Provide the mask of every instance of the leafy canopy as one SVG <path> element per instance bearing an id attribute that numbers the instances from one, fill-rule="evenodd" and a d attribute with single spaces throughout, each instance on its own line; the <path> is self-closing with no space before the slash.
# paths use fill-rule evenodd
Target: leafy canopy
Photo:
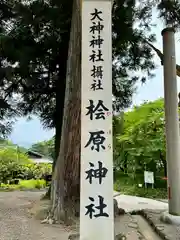
<path id="1" fill-rule="evenodd" d="M 134 107 L 131 111 L 125 113 L 124 118 L 123 133 L 116 136 L 117 146 L 115 161 L 117 165 L 123 165 L 125 160 L 131 167 L 133 162 L 137 168 L 144 169 L 145 166 L 150 169 L 155 171 L 158 167 L 158 166 L 162 165 L 162 161 L 165 160 L 165 140 L 164 117 L 164 106 L 163 99 L 159 99 L 153 102 L 146 102 L 139 106 Z"/>
<path id="2" fill-rule="evenodd" d="M 4 120 L 16 113 L 18 109 L 21 109 L 21 114 L 35 113 L 40 117 L 45 127 L 56 128 L 59 123 L 58 117 L 63 115 L 57 111 L 63 108 L 64 100 L 66 69 L 66 64 L 68 56 L 69 35 L 70 31 L 72 12 L 72 5 L 73 1 L 46 0 L 20 1 L 2 0 L 0 4 L 0 84 L 1 91 L 0 108 L 0 130 L 3 135 L 10 132 L 12 125 L 10 121 L 5 123 Z M 137 72 L 140 71 L 143 76 L 140 81 L 145 82 L 146 76 L 152 77 L 155 66 L 153 60 L 153 55 L 152 50 L 145 40 L 151 42 L 155 41 L 155 36 L 151 33 L 152 21 L 152 10 L 158 10 L 159 15 L 165 22 L 178 28 L 180 25 L 180 5 L 179 1 L 142 0 L 140 4 L 134 0 L 118 0 L 114 2 L 112 13 L 113 47 L 113 94 L 115 98 L 114 105 L 115 109 L 119 110 L 127 107 L 131 104 L 132 96 L 135 90 L 135 85 L 139 79 Z M 14 97 L 14 93 L 19 93 L 20 99 Z M 19 104 L 18 108 L 15 99 Z"/>
<path id="3" fill-rule="evenodd" d="M 14 2 L 3 0 L 4 5 L 1 10 L 3 18 L 2 23 L 2 32 L 0 37 L 2 49 L 0 53 L 2 58 L 6 60 L 10 74 L 11 84 L 7 87 L 12 91 L 18 92 L 22 96 L 20 105 L 23 113 L 37 113 L 43 121 L 46 127 L 55 127 L 56 119 L 57 94 L 63 94 L 65 82 L 66 69 L 66 65 L 68 54 L 68 46 L 72 12 L 72 1 L 65 1 L 51 0 L 45 1 L 41 0 Z M 152 70 L 154 69 L 153 56 L 151 49 L 144 41 L 144 38 L 154 42 L 154 37 L 151 33 L 151 18 L 152 4 L 147 8 L 144 3 L 137 7 L 135 1 L 115 1 L 113 8 L 112 28 L 113 32 L 113 93 L 116 100 L 114 103 L 116 110 L 129 106 L 134 89 L 135 84 L 139 79 L 135 73 L 137 71 L 143 72 L 144 76 L 152 76 Z M 7 71 L 7 66 L 3 63 L 3 72 Z M 8 26 L 4 24 L 5 20 L 11 22 Z M 8 78 L 5 74 L 3 82 Z M 145 77 L 140 80 L 145 81 Z"/>

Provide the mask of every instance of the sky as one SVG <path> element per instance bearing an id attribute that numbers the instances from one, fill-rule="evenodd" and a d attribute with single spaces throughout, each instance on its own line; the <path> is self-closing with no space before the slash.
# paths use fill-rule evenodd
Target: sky
<path id="1" fill-rule="evenodd" d="M 43 129 L 39 119 L 35 116 L 33 116 L 31 121 L 29 121 L 25 118 L 19 118 L 15 125 L 12 133 L 9 138 L 13 143 L 26 147 L 30 147 L 34 143 L 41 141 L 50 139 L 54 134 L 54 130 L 47 130 Z M 150 79 L 143 85 L 139 84 L 137 90 L 137 91 L 133 98 L 133 105 L 137 105 L 141 104 L 144 100 L 152 101 L 164 96 L 163 83 L 163 67 L 161 66 L 159 58 L 155 55 L 154 59 L 157 66 L 156 70 L 154 71 L 155 75 L 154 79 Z M 161 32 L 164 27 L 160 20 L 157 19 L 157 15 L 154 11 L 153 17 L 153 21 L 157 26 L 153 28 L 152 32 L 156 34 L 157 42 L 153 45 L 162 51 L 162 39 Z M 175 37 L 176 39 L 176 60 L 179 65 L 180 63 L 180 51 L 177 50 L 180 48 L 180 35 L 178 32 Z M 180 91 L 180 78 L 178 78 L 178 91 Z"/>

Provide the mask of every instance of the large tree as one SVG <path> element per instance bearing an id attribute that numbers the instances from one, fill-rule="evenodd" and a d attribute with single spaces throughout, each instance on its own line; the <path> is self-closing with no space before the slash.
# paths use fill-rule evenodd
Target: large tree
<path id="1" fill-rule="evenodd" d="M 22 95 L 22 101 L 20 105 L 25 114 L 30 113 L 38 114 L 43 122 L 45 127 L 54 127 L 56 130 L 55 140 L 56 158 L 59 151 L 64 101 L 66 68 L 70 28 L 72 12 L 72 2 L 52 0 L 46 1 L 39 0 L 13 3 L 10 1 L 4 0 L 4 5 L 6 2 L 6 12 L 14 13 L 10 17 L 10 22 L 8 26 L 8 31 L 1 36 L 2 48 L 1 55 L 5 57 L 11 64 L 16 64 L 13 69 L 13 76 L 15 80 L 12 89 L 19 91 Z M 147 19 L 141 30 L 133 27 L 138 17 L 140 17 L 144 20 L 146 13 L 142 13 L 140 8 L 135 9 L 133 1 L 129 1 L 125 4 L 117 1 L 113 9 L 113 56 L 114 60 L 113 71 L 113 92 L 116 99 L 114 106 L 118 109 L 129 106 L 134 89 L 134 85 L 138 79 L 136 75 L 129 74 L 130 72 L 140 69 L 150 75 L 153 68 L 152 56 L 151 49 L 147 46 L 142 47 L 142 39 L 143 37 L 151 41 L 153 37 L 147 34 L 150 29 L 147 23 Z"/>
<path id="2" fill-rule="evenodd" d="M 44 1 L 36 0 L 23 3 L 9 4 L 9 7 L 14 16 L 11 19 L 11 29 L 1 37 L 3 49 L 1 53 L 11 64 L 15 64 L 14 69 L 13 76 L 16 81 L 16 90 L 23 95 L 23 106 L 26 112 L 31 112 L 36 111 L 42 119 L 48 120 L 48 126 L 54 126 L 60 129 L 58 135 L 60 141 L 65 91 L 65 84 L 67 90 L 64 111 L 63 131 L 62 133 L 60 154 L 56 166 L 56 171 L 54 179 L 58 181 L 55 185 L 53 213 L 59 216 L 58 212 L 63 212 L 63 216 L 67 209 L 71 209 L 79 197 L 79 159 L 80 141 L 78 140 L 80 136 L 78 125 L 74 126 L 72 122 L 72 115 L 76 113 L 75 120 L 79 120 L 80 102 L 80 72 L 80 62 L 78 58 L 80 55 L 79 36 L 75 37 L 75 33 L 80 33 L 80 9 L 78 1 L 74 1 L 75 6 L 72 19 L 72 1 L 60 1 L 54 0 Z M 136 5 L 135 1 L 127 1 L 116 1 L 113 6 L 113 57 L 114 61 L 113 68 L 113 92 L 116 100 L 115 108 L 118 109 L 123 106 L 127 107 L 130 104 L 134 86 L 138 79 L 136 74 L 131 73 L 140 70 L 151 77 L 153 66 L 151 47 L 144 43 L 144 38 L 151 42 L 155 39 L 149 34 L 151 26 L 151 19 L 152 7 L 160 1 L 142 1 L 140 5 Z M 68 68 L 67 75 L 68 85 L 65 80 L 67 58 L 69 63 Z M 70 26 L 72 26 L 72 37 L 70 40 Z M 71 46 L 69 50 L 69 60 L 68 57 L 68 45 Z M 72 103 L 77 107 L 72 108 Z M 75 77 L 71 72 L 75 71 Z M 58 140 L 56 146 L 60 146 Z M 165 6 L 160 6 L 162 10 Z M 142 81 L 146 80 L 143 76 Z M 69 84 L 72 84 L 73 90 Z M 73 139 L 77 140 L 76 144 Z M 73 47 L 77 44 L 77 48 Z"/>
<path id="3" fill-rule="evenodd" d="M 20 2 L 4 0 L 3 4 L 4 8 L 0 9 L 5 16 L 7 11 L 10 15 L 8 25 L 4 25 L 1 37 L 1 50 L 0 52 L 1 58 L 6 59 L 11 68 L 10 78 L 14 80 L 9 89 L 6 87 L 6 91 L 19 93 L 21 96 L 19 107 L 23 112 L 23 114 L 35 113 L 42 119 L 45 127 L 56 128 L 55 147 L 56 157 L 57 157 L 59 149 L 64 101 L 66 68 L 71 17 L 71 5 L 68 1 L 62 3 L 58 1 L 39 1 L 41 0 Z"/>
<path id="4" fill-rule="evenodd" d="M 13 123 L 12 118 L 13 118 L 18 115 L 19 115 L 19 111 L 17 111 L 17 102 L 18 98 L 13 95 L 13 84 L 14 80 L 11 77 L 12 68 L 8 61 L 7 61 L 6 57 L 3 56 L 3 54 L 0 54 L 0 138 L 4 138 L 8 136 L 11 132 Z M 1 40 L 2 40 L 4 35 L 6 35 L 7 31 L 7 21 L 12 17 L 12 13 L 9 9 L 7 5 L 7 2 L 1 1 L 0 6 L 0 32 Z M 2 44 L 1 46 L 1 53 L 2 51 Z"/>

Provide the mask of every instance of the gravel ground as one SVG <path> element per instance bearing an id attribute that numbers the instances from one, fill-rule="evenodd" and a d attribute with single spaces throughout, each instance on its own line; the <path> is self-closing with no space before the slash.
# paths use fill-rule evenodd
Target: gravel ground
<path id="1" fill-rule="evenodd" d="M 29 215 L 28 210 L 33 202 L 38 200 L 42 194 L 42 192 L 20 192 L 0 192 L 0 240 L 60 240 L 64 240 L 68 239 L 69 233 L 62 228 L 61 226 L 57 225 L 53 225 L 41 224 L 40 221 L 36 220 Z"/>
<path id="2" fill-rule="evenodd" d="M 35 204 L 33 203 L 39 202 L 40 197 L 42 196 L 43 192 L 19 191 L 13 192 L 0 192 L 0 240 L 67 240 L 70 233 L 69 229 L 64 229 L 61 225 L 57 225 L 41 224 L 40 222 L 30 215 L 29 211 Z M 152 228 L 148 226 L 144 219 L 140 216 L 134 216 L 127 214 L 118 217 L 115 221 L 115 231 L 117 235 L 121 233 L 125 234 L 128 240 L 132 240 L 141 239 L 152 240 L 160 239 L 154 232 Z M 167 238 L 175 240 L 177 238 Z M 143 230 L 146 229 L 146 231 Z"/>

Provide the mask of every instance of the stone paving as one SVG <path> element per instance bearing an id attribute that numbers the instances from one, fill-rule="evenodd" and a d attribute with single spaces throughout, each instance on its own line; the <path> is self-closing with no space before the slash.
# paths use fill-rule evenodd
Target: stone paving
<path id="1" fill-rule="evenodd" d="M 154 210 L 146 209 L 144 210 L 134 211 L 130 213 L 120 216 L 115 219 L 115 232 L 117 237 L 121 232 L 121 235 L 125 237 L 123 238 L 115 238 L 115 240 L 121 240 L 119 239 L 130 240 L 134 240 L 138 239 L 145 240 L 158 240 L 162 239 L 169 240 L 180 240 L 180 225 L 178 226 L 171 224 L 166 223 L 161 220 L 162 214 L 165 210 Z"/>
<path id="2" fill-rule="evenodd" d="M 136 215 L 128 213 L 126 213 L 115 217 L 115 240 L 160 240 L 162 239 L 148 223 L 144 218 L 144 217 L 140 215 Z M 70 240 L 79 240 L 79 234 L 74 233 L 76 234 L 71 234 L 69 237 Z"/>
<path id="3" fill-rule="evenodd" d="M 145 240 L 139 231 L 138 225 L 136 220 L 130 215 L 128 214 L 126 214 L 115 218 L 115 236 L 116 236 L 115 240 L 129 240 L 133 239 L 134 240 L 138 240 L 140 239 Z"/>
<path id="4" fill-rule="evenodd" d="M 162 217 L 163 210 L 151 210 L 147 209 L 145 210 L 138 211 L 131 213 L 133 214 L 137 214 L 143 216 L 152 227 L 157 234 L 162 238 L 160 239 L 171 240 L 180 240 L 180 226 L 177 226 L 172 224 L 164 223 L 161 219 L 161 215 Z"/>
<path id="5" fill-rule="evenodd" d="M 167 200 L 159 200 L 159 201 L 151 199 L 144 198 L 132 196 L 122 195 L 116 191 L 114 194 L 114 198 L 117 200 L 119 208 L 123 208 L 128 215 L 127 217 L 125 214 L 124 218 L 120 218 L 118 227 L 116 223 L 116 228 L 123 232 L 122 228 L 126 230 L 126 234 L 131 231 L 131 227 L 136 225 L 131 225 L 133 218 L 137 220 L 140 216 L 142 218 L 137 221 L 137 228 L 134 227 L 136 233 L 137 239 L 155 240 L 157 239 L 176 240 L 180 240 L 180 226 L 176 226 L 171 224 L 163 223 L 161 219 L 163 211 L 167 211 L 168 207 Z M 146 223 L 150 226 L 146 226 L 146 230 L 148 227 L 148 231 L 144 233 L 142 226 Z M 135 237 L 127 239 L 134 240 Z M 158 233 L 153 236 L 154 232 Z M 130 225 L 125 223 L 130 222 Z M 142 220 L 143 219 L 146 221 L 142 222 Z M 126 225 L 126 227 L 123 226 Z"/>

